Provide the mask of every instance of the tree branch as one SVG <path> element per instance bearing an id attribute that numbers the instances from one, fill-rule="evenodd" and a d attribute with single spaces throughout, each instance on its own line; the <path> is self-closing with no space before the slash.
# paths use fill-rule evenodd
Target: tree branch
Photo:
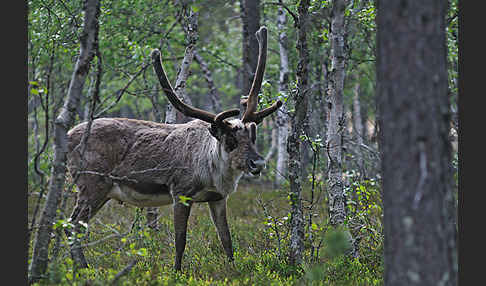
<path id="1" fill-rule="evenodd" d="M 294 23 L 294 27 L 296 27 L 298 25 L 299 21 L 299 17 L 286 5 L 280 0 L 278 1 L 280 2 L 263 2 L 262 5 L 277 5 L 282 7 L 290 14 L 293 19 Z"/>
<path id="2" fill-rule="evenodd" d="M 121 89 L 117 91 L 118 94 L 116 100 L 113 102 L 107 107 L 97 113 L 94 117 L 94 118 L 98 118 L 99 117 L 104 113 L 113 107 L 120 101 L 122 96 L 135 79 L 151 64 L 149 63 L 145 63 L 142 67 L 136 74 L 132 76 L 125 86 Z M 105 100 L 99 105 L 103 105 L 103 104 L 107 100 Z"/>

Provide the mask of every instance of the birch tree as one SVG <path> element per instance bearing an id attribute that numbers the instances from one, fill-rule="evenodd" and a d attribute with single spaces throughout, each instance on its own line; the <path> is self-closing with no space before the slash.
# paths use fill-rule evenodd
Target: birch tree
<path id="1" fill-rule="evenodd" d="M 330 38 L 331 49 L 330 53 L 331 67 L 329 74 L 327 103 L 328 121 L 326 140 L 326 146 L 328 158 L 328 189 L 328 199 L 330 223 L 334 226 L 342 225 L 346 217 L 344 186 L 342 178 L 342 134 L 345 127 L 345 122 L 343 102 L 343 94 L 345 74 L 345 9 L 347 4 L 347 0 L 333 0 L 332 4 Z"/>
<path id="2" fill-rule="evenodd" d="M 289 155 L 288 166 L 290 188 L 291 218 L 291 237 L 289 255 L 289 264 L 300 264 L 302 260 L 302 256 L 304 248 L 304 223 L 301 194 L 302 190 L 302 178 L 301 173 L 302 169 L 301 154 L 301 138 L 304 122 L 307 116 L 309 90 L 308 77 L 308 67 L 309 57 L 307 43 L 307 27 L 309 0 L 301 0 L 298 7 L 298 19 L 297 26 L 298 32 L 297 47 L 299 59 L 297 70 L 297 92 L 291 95 L 295 108 L 291 118 L 291 130 L 288 138 L 287 149 Z"/>
<path id="3" fill-rule="evenodd" d="M 186 33 L 187 43 L 183 60 L 179 68 L 174 89 L 177 96 L 184 102 L 190 105 L 193 105 L 190 99 L 184 92 L 189 74 L 189 69 L 194 57 L 196 41 L 197 41 L 197 14 L 191 11 L 188 11 L 189 7 L 183 7 L 184 13 L 188 13 L 187 22 L 181 22 L 181 24 Z M 167 104 L 165 122 L 166 124 L 183 123 L 191 120 L 173 108 L 172 104 Z"/>
<path id="4" fill-rule="evenodd" d="M 384 254 L 385 267 L 384 279 L 385 285 L 457 285 L 457 264 L 456 219 L 453 186 L 451 146 L 449 139 L 451 113 L 449 105 L 446 37 L 446 21 L 447 1 L 435 0 L 423 2 L 418 0 L 402 1 L 385 0 L 378 3 L 377 27 L 377 77 L 381 159 L 384 212 L 385 245 Z"/>
<path id="5" fill-rule="evenodd" d="M 196 49 L 194 52 L 194 60 L 198 63 L 200 68 L 207 83 L 209 91 L 209 100 L 207 105 L 207 109 L 215 113 L 218 113 L 222 111 L 220 95 L 216 87 L 213 79 L 212 72 L 209 68 L 208 64 Z"/>
<path id="6" fill-rule="evenodd" d="M 289 119 L 287 106 L 285 103 L 281 108 L 277 110 L 277 115 L 276 122 L 278 133 L 276 174 L 275 181 L 275 185 L 279 186 L 286 181 L 288 159 L 287 146 L 287 142 L 289 131 Z M 288 41 L 286 31 L 287 16 L 283 8 L 279 7 L 278 12 L 277 25 L 279 32 L 279 42 L 280 64 L 279 87 L 279 93 L 284 96 L 287 95 L 288 89 L 289 72 L 288 49 Z"/>
<path id="7" fill-rule="evenodd" d="M 365 171 L 363 154 L 362 150 L 362 146 L 364 143 L 363 137 L 365 136 L 361 112 L 360 93 L 360 84 L 356 83 L 353 90 L 354 94 L 353 101 L 353 136 L 356 143 L 356 152 L 358 169 L 360 173 L 360 178 L 366 177 Z"/>
<path id="8" fill-rule="evenodd" d="M 49 244 L 51 239 L 52 227 L 56 217 L 56 211 L 59 205 L 65 181 L 66 167 L 67 139 L 67 131 L 74 125 L 78 103 L 81 98 L 84 84 L 89 71 L 91 62 L 97 49 L 98 43 L 100 4 L 100 0 L 85 0 L 83 8 L 84 14 L 83 28 L 80 37 L 80 53 L 76 62 L 64 104 L 59 114 L 54 123 L 54 140 L 53 144 L 54 156 L 51 171 L 47 197 L 42 212 L 41 217 L 35 239 L 32 259 L 29 269 L 29 284 L 41 279 L 47 268 L 48 262 L 48 252 Z"/>

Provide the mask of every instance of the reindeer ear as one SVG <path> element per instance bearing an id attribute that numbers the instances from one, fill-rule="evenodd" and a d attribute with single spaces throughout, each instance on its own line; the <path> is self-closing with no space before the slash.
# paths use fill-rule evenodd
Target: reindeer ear
<path id="1" fill-rule="evenodd" d="M 211 135 L 217 139 L 219 141 L 220 141 L 223 134 L 223 132 L 221 128 L 217 128 L 219 127 L 215 124 L 211 124 L 211 128 L 210 126 L 208 129 Z"/>
<path id="2" fill-rule="evenodd" d="M 215 124 L 210 124 L 212 125 L 208 129 L 211 135 L 217 139 L 218 141 L 223 142 L 223 135 L 225 135 L 224 146 L 225 151 L 229 153 L 230 152 L 234 150 L 238 145 L 238 143 L 236 137 L 232 133 L 225 130 L 219 126 Z"/>
<path id="3" fill-rule="evenodd" d="M 249 125 L 250 129 L 249 127 L 250 135 L 250 139 L 253 143 L 254 145 L 256 141 L 256 131 L 257 127 L 256 123 L 252 122 Z"/>

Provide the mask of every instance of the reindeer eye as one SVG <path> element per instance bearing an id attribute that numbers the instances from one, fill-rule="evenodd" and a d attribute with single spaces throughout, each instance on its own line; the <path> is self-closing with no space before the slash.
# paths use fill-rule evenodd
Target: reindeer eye
<path id="1" fill-rule="evenodd" d="M 233 135 L 229 134 L 226 136 L 225 145 L 225 150 L 226 152 L 230 152 L 237 148 L 238 144 L 237 140 L 236 139 Z"/>

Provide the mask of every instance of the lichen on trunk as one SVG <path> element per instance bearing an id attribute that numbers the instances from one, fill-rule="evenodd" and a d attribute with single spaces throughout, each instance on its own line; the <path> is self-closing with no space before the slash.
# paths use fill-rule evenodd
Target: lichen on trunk
<path id="1" fill-rule="evenodd" d="M 291 130 L 288 139 L 288 145 L 287 150 L 289 155 L 288 170 L 289 173 L 291 210 L 291 236 L 289 256 L 289 264 L 301 264 L 304 247 L 304 222 L 301 198 L 302 187 L 301 144 L 301 138 L 304 122 L 307 116 L 308 102 L 308 71 L 309 53 L 307 45 L 307 28 L 309 0 L 302 0 L 299 5 L 297 50 L 299 55 L 299 60 L 297 68 L 297 92 L 292 95 L 295 110 L 291 117 Z"/>

